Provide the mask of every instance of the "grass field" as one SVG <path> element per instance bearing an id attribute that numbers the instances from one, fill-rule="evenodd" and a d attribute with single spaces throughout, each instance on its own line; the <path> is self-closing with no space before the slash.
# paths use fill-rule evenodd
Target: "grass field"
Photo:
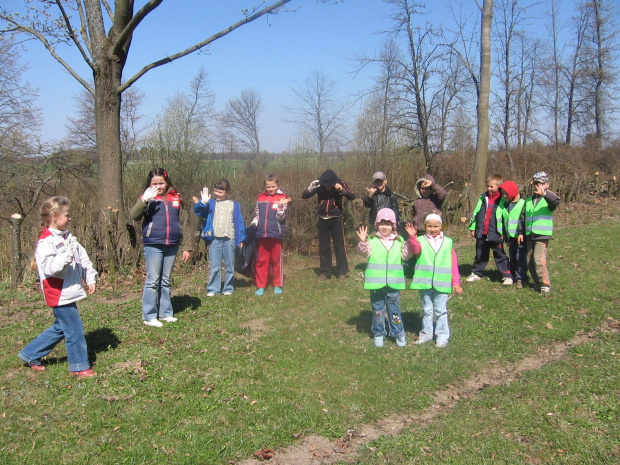
<path id="1" fill-rule="evenodd" d="M 0 319 L 0 413 L 3 425 L 0 447 L 2 464 L 220 464 L 244 462 L 258 449 L 277 449 L 299 443 L 312 434 L 334 441 L 393 416 L 404 419 L 403 431 L 365 442 L 354 455 L 344 453 L 338 458 L 315 457 L 317 463 L 399 464 L 429 463 L 576 464 L 615 464 L 620 462 L 619 263 L 620 217 L 601 209 L 587 218 L 565 209 L 550 249 L 550 267 L 554 288 L 552 297 L 546 299 L 529 290 L 501 287 L 495 268 L 489 270 L 490 280 L 464 284 L 465 294 L 450 299 L 452 341 L 446 349 L 412 344 L 421 326 L 418 293 L 403 290 L 401 305 L 409 346 L 399 349 L 391 339 L 382 350 L 372 347 L 370 302 L 358 274 L 363 260 L 350 252 L 352 271 L 348 280 L 319 282 L 316 275 L 317 257 L 286 257 L 285 294 L 255 297 L 252 283 L 243 280 L 232 297 L 205 298 L 206 267 L 181 266 L 174 276 L 174 304 L 179 321 L 159 329 L 142 326 L 140 314 L 141 273 L 132 274 L 102 287 L 98 293 L 79 304 L 97 377 L 77 380 L 68 373 L 63 343 L 45 361 L 47 369 L 39 374 L 23 366 L 15 354 L 53 320 L 36 289 L 10 296 L 5 288 Z M 479 390 L 440 406 L 435 393 L 461 386 L 473 377 L 484 377 L 545 353 L 556 344 L 572 343 L 578 335 L 584 336 L 565 353 L 531 370 L 514 370 L 497 383 L 482 384 Z M 469 273 L 474 250 L 473 240 L 457 233 L 457 248 L 463 277 Z"/>

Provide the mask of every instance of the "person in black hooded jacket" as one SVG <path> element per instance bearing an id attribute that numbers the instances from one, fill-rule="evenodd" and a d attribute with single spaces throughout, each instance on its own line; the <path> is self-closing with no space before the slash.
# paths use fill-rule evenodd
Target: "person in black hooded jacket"
<path id="1" fill-rule="evenodd" d="M 317 211 L 318 219 L 317 226 L 319 242 L 320 266 L 320 280 L 330 279 L 332 272 L 332 263 L 331 242 L 333 241 L 334 250 L 336 257 L 337 272 L 340 279 L 345 279 L 349 270 L 345 246 L 342 198 L 346 197 L 349 201 L 355 199 L 355 194 L 350 190 L 345 182 L 340 179 L 334 171 L 328 169 L 309 185 L 307 189 L 302 192 L 302 198 L 307 199 L 316 195 L 318 204 Z"/>

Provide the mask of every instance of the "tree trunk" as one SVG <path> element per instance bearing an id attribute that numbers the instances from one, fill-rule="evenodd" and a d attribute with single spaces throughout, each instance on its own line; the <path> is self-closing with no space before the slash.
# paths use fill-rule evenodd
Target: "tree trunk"
<path id="1" fill-rule="evenodd" d="M 21 264 L 22 249 L 21 248 L 21 226 L 23 219 L 21 215 L 16 213 L 16 214 L 11 215 L 11 229 L 12 227 L 11 236 L 11 289 L 16 290 L 17 286 L 21 283 L 21 279 L 23 274 L 23 270 Z"/>
<path id="2" fill-rule="evenodd" d="M 488 159 L 489 131 L 489 108 L 491 65 L 491 28 L 493 12 L 493 0 L 484 0 L 482 10 L 481 33 L 480 68 L 480 86 L 478 94 L 477 113 L 478 126 L 477 131 L 476 153 L 472 177 L 472 188 L 469 193 L 470 201 L 470 205 L 474 205 L 476 197 L 485 190 Z"/>
<path id="3" fill-rule="evenodd" d="M 98 184 L 98 199 L 101 237 L 101 243 L 105 248 L 105 258 L 110 270 L 114 269 L 117 262 L 121 235 L 125 228 L 125 213 L 123 203 L 123 180 L 122 172 L 123 168 L 120 133 L 120 115 L 121 95 L 117 91 L 121 83 L 122 65 L 110 59 L 103 61 L 94 73 L 95 85 L 95 108 L 97 152 Z"/>

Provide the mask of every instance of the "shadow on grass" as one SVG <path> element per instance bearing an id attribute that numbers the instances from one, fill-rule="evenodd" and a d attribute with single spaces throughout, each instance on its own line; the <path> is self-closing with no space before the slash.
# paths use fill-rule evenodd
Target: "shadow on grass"
<path id="1" fill-rule="evenodd" d="M 357 333 L 365 333 L 372 337 L 371 329 L 372 321 L 372 311 L 368 310 L 363 310 L 357 315 L 349 319 L 346 323 L 351 326 L 355 326 Z M 402 312 L 401 308 L 401 314 L 406 334 L 418 334 L 422 326 L 421 314 L 418 312 Z M 388 323 L 386 320 L 386 330 L 389 331 Z M 370 300 L 368 304 L 370 307 Z"/>
<path id="2" fill-rule="evenodd" d="M 97 353 L 105 352 L 111 349 L 115 349 L 119 346 L 121 342 L 112 329 L 108 328 L 99 328 L 85 334 L 85 338 L 87 346 L 89 362 L 91 365 L 95 363 L 97 358 Z M 67 355 L 62 357 L 46 357 L 45 360 L 44 365 L 66 364 L 68 361 Z"/>
<path id="3" fill-rule="evenodd" d="M 171 301 L 175 314 L 180 313 L 188 309 L 197 310 L 201 305 L 201 300 L 199 297 L 187 295 L 181 295 L 177 296 L 172 296 Z"/>

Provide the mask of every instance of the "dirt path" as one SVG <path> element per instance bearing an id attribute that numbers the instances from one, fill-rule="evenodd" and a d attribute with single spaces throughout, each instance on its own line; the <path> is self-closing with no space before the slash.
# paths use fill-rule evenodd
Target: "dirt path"
<path id="1" fill-rule="evenodd" d="M 355 463 L 355 459 L 362 446 L 382 436 L 391 436 L 398 435 L 406 425 L 417 423 L 429 424 L 437 416 L 456 406 L 459 400 L 474 397 L 485 388 L 503 385 L 520 377 L 523 373 L 541 368 L 547 364 L 560 360 L 566 356 L 571 347 L 578 346 L 596 337 L 598 332 L 607 331 L 620 332 L 620 320 L 608 320 L 597 330 L 587 333 L 577 333 L 569 342 L 561 342 L 540 348 L 537 354 L 507 365 L 490 368 L 483 373 L 478 373 L 466 380 L 460 386 L 450 386 L 446 389 L 430 393 L 435 403 L 430 407 L 414 414 L 392 415 L 373 424 L 363 425 L 357 430 L 348 431 L 345 436 L 333 441 L 318 435 L 311 435 L 305 438 L 298 444 L 274 451 L 270 450 L 256 451 L 255 456 L 238 463 L 238 465 L 256 465 L 260 463 L 268 463 L 272 465 L 327 465 L 342 462 Z M 269 460 L 260 462 L 258 458 Z"/>

